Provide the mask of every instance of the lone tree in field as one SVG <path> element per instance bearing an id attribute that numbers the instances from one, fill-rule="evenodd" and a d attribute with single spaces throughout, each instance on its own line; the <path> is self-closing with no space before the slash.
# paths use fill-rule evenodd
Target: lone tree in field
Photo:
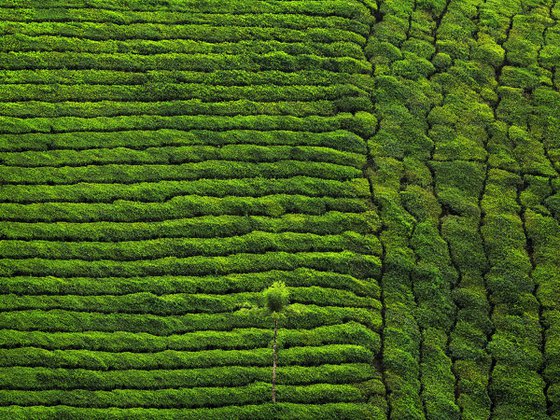
<path id="1" fill-rule="evenodd" d="M 264 295 L 267 307 L 268 310 L 274 321 L 273 352 L 272 388 L 272 402 L 276 403 L 276 373 L 278 361 L 277 346 L 278 323 L 283 310 L 289 303 L 289 291 L 284 282 L 274 282 L 269 288 L 264 291 Z"/>

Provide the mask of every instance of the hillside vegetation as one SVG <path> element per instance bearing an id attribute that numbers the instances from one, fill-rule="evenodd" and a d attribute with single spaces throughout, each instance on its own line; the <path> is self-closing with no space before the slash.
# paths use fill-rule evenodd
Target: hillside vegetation
<path id="1" fill-rule="evenodd" d="M 560 2 L 544 0 L 2 0 L 0 8 L 0 418 L 13 419 L 544 419 L 560 417 Z M 281 285 L 281 317 L 273 308 L 267 288 Z"/>

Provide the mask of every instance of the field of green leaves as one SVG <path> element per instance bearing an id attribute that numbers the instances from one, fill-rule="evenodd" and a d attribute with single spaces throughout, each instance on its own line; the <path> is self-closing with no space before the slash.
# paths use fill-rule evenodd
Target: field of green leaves
<path id="1" fill-rule="evenodd" d="M 0 419 L 487 419 L 560 420 L 560 1 L 541 0 L 0 0 Z M 276 318 L 266 311 L 266 288 L 283 281 L 289 292 L 289 303 Z M 278 320 L 276 402 L 271 401 L 274 322 Z"/>

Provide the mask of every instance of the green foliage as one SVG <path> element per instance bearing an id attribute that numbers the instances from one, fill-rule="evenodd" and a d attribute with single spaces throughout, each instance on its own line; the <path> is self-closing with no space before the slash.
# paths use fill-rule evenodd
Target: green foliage
<path id="1" fill-rule="evenodd" d="M 276 281 L 268 288 L 263 292 L 264 297 L 266 302 L 266 306 L 268 310 L 273 316 L 277 316 L 282 313 L 285 308 L 289 303 L 290 299 L 290 292 L 285 283 L 280 281 Z"/>
<path id="2" fill-rule="evenodd" d="M 247 1 L 243 0 L 4 0 L 0 12 L 0 418 L 199 419 L 486 419 L 546 419 L 560 416 L 560 175 L 559 10 L 554 1 L 402 0 Z M 270 404 L 271 340 L 278 358 L 278 403 Z"/>

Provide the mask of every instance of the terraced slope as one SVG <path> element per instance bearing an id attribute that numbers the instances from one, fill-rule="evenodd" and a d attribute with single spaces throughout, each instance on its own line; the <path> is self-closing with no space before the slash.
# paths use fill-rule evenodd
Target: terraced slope
<path id="1" fill-rule="evenodd" d="M 366 164 L 366 139 L 376 126 L 371 111 L 371 65 L 362 54 L 372 19 L 369 9 L 358 2 L 171 2 L 128 2 L 126 9 L 111 2 L 75 2 L 65 9 L 66 2 L 16 2 L 1 9 L 1 73 L 2 225 L 1 262 L 3 294 L 0 417 L 134 417 L 211 418 L 291 416 L 364 418 L 381 415 L 384 386 L 373 358 L 380 348 L 381 311 L 379 285 L 381 244 L 374 234 L 380 227 L 363 169 Z M 289 285 L 292 304 L 280 332 L 278 405 L 270 404 L 272 320 L 262 313 L 262 291 L 276 279 Z"/>
<path id="2" fill-rule="evenodd" d="M 560 45 L 560 5 L 553 0 L 276 0 L 120 0 L 4 0 L 0 10 L 0 418 L 140 418 L 535 419 L 560 418 Z M 291 298 L 279 335 L 278 404 L 270 403 L 272 319 L 263 311 L 262 291 L 278 279 L 289 287 Z"/>

